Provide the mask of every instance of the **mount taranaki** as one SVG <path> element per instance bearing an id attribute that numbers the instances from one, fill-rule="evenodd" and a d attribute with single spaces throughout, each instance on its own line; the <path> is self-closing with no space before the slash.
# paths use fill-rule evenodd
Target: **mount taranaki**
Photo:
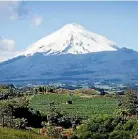
<path id="1" fill-rule="evenodd" d="M 60 81 L 86 81 L 90 82 L 99 81 L 107 81 L 127 83 L 133 83 L 138 81 L 138 52 L 130 49 L 124 48 L 120 48 L 113 42 L 109 40 L 103 36 L 91 32 L 87 30 L 82 26 L 77 24 L 68 24 L 63 27 L 50 35 L 43 38 L 38 41 L 30 46 L 25 50 L 21 54 L 14 58 L 1 63 L 0 66 L 0 81 L 24 80 L 37 80 L 37 81 L 41 80 Z"/>

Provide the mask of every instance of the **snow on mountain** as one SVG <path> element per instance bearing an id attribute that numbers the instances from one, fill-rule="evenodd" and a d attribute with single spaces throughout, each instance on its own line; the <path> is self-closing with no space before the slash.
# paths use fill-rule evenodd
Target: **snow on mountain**
<path id="1" fill-rule="evenodd" d="M 68 54 L 84 54 L 93 52 L 108 51 L 115 51 L 118 49 L 117 45 L 113 42 L 102 36 L 95 33 L 93 33 L 87 30 L 82 26 L 77 24 L 68 24 L 66 25 L 57 31 L 48 36 L 45 37 L 36 42 L 27 48 L 21 55 L 29 56 L 34 54 L 38 52 L 41 53 L 42 53 L 45 55 L 51 55 Z"/>

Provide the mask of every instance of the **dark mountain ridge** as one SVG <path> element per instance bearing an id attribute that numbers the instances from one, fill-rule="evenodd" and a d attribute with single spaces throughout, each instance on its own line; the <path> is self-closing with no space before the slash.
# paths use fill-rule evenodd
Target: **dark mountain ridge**
<path id="1" fill-rule="evenodd" d="M 86 54 L 81 54 L 75 55 L 71 54 L 55 55 L 44 56 L 42 53 L 37 53 L 32 56 L 24 57 L 26 56 L 20 56 L 2 63 L 0 65 L 0 81 L 9 80 L 9 81 L 16 80 L 33 80 L 40 81 L 38 80 L 69 81 L 82 81 L 86 80 L 87 82 L 102 81 L 109 80 L 113 82 L 116 81 L 116 82 L 129 83 L 136 83 L 138 80 L 138 52 L 135 51 L 130 49 L 124 48 L 123 48 L 116 51 L 110 51 L 98 52 Z"/>

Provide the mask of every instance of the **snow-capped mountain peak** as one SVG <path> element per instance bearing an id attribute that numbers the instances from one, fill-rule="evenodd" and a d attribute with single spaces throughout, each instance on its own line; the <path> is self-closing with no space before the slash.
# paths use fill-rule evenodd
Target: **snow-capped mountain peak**
<path id="1" fill-rule="evenodd" d="M 115 43 L 102 36 L 95 33 L 93 33 L 85 29 L 83 26 L 74 23 L 72 24 L 67 24 L 57 31 L 41 39 L 30 46 L 24 51 L 22 55 L 29 56 L 27 55 L 32 55 L 38 52 L 46 55 L 69 54 L 67 53 L 73 54 L 84 54 L 93 52 L 108 51 L 116 51 L 118 48 Z"/>

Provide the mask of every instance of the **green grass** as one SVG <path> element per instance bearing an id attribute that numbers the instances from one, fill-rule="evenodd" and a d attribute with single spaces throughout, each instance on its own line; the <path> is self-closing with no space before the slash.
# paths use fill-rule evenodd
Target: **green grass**
<path id="1" fill-rule="evenodd" d="M 45 94 L 41 95 L 37 95 L 33 97 L 30 101 L 30 107 L 31 107 L 42 112 L 46 114 L 49 113 L 50 109 L 49 104 L 53 101 L 57 109 L 61 110 L 65 115 L 66 116 L 72 117 L 76 116 L 83 117 L 83 116 L 88 117 L 92 117 L 94 113 L 95 114 L 113 114 L 114 111 L 117 106 L 117 99 L 113 98 L 105 97 L 102 96 L 90 98 L 86 98 L 78 96 L 66 94 Z M 73 104 L 66 104 L 66 100 L 67 102 L 68 100 L 72 100 L 73 102 Z"/>
<path id="2" fill-rule="evenodd" d="M 0 127 L 0 139 L 48 139 L 48 137 L 46 136 L 38 135 L 34 133 L 27 131 L 19 130 L 8 128 L 4 128 Z"/>

